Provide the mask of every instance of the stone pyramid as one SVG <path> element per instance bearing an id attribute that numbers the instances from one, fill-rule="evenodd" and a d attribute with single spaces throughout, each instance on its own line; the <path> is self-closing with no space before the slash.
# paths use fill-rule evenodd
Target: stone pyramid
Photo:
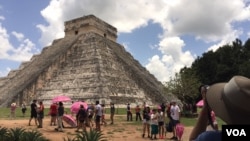
<path id="1" fill-rule="evenodd" d="M 170 100 L 170 98 L 163 94 L 163 84 L 159 81 L 143 67 L 141 65 L 138 61 L 134 59 L 132 55 L 125 50 L 124 47 L 116 42 L 117 34 L 117 29 L 98 18 L 93 15 L 89 15 L 65 22 L 65 37 L 53 41 L 52 45 L 43 48 L 41 53 L 32 57 L 30 61 L 26 62 L 23 62 L 17 70 L 12 70 L 7 77 L 0 78 L 0 106 L 5 107 L 10 105 L 10 103 L 15 102 L 20 105 L 24 101 L 29 104 L 34 99 L 43 100 L 45 104 L 51 104 L 51 99 L 58 95 L 68 95 L 73 101 L 80 100 L 84 100 L 88 102 L 94 102 L 98 100 L 102 103 L 106 103 L 113 102 L 117 104 L 124 104 L 129 103 L 140 104 L 144 102 L 151 104 L 155 103 L 159 104 Z"/>

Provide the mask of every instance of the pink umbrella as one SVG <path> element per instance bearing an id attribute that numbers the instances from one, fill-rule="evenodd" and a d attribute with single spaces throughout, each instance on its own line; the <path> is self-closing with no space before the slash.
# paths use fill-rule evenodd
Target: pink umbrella
<path id="1" fill-rule="evenodd" d="M 204 103 L 203 100 L 200 100 L 196 105 L 196 106 L 201 107 L 202 107 Z"/>
<path id="2" fill-rule="evenodd" d="M 64 121 L 72 127 L 77 127 L 77 123 L 75 119 L 70 115 L 63 115 L 62 120 Z"/>
<path id="3" fill-rule="evenodd" d="M 71 106 L 71 112 L 76 113 L 79 111 L 80 107 L 80 104 L 81 106 L 82 104 L 87 111 L 88 106 L 89 105 L 85 102 L 78 101 L 80 102 L 74 102 Z"/>
<path id="4" fill-rule="evenodd" d="M 57 96 L 52 99 L 52 102 L 64 102 L 71 101 L 71 98 L 67 96 L 61 95 Z"/>

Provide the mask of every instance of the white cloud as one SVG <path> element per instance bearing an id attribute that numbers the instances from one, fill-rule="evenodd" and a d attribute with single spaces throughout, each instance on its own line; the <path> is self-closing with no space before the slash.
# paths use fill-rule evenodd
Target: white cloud
<path id="1" fill-rule="evenodd" d="M 14 35 L 15 36 L 18 41 L 19 41 L 23 40 L 24 36 L 22 33 L 18 33 L 14 31 L 13 30 L 12 35 Z"/>
<path id="2" fill-rule="evenodd" d="M 3 27 L 1 26 L 1 22 L 0 25 L 0 60 L 7 60 L 17 62 L 27 61 L 30 60 L 30 59 L 34 53 L 38 52 L 39 51 L 35 49 L 35 44 L 33 43 L 28 39 L 27 38 L 25 39 L 24 35 L 22 33 L 18 33 L 14 31 L 13 30 L 12 35 L 16 38 L 17 38 L 19 45 L 16 47 L 15 47 L 11 44 L 9 40 L 10 36 L 8 35 L 7 30 Z M 0 71 L 0 77 L 5 76 L 6 76 L 11 69 L 8 67 Z"/>
<path id="3" fill-rule="evenodd" d="M 222 40 L 221 39 L 219 43 L 218 41 L 218 43 L 213 45 L 207 49 L 207 51 L 211 50 L 215 51 L 220 47 L 227 44 L 231 44 L 233 40 L 234 41 L 239 35 L 241 35 L 243 31 L 239 30 L 239 31 L 236 30 L 230 34 L 227 34 Z"/>
<path id="4" fill-rule="evenodd" d="M 60 38 L 64 36 L 64 22 L 71 19 L 80 17 L 86 15 L 93 14 L 98 17 L 116 27 L 119 32 L 130 32 L 137 28 L 142 27 L 147 25 L 149 20 L 154 20 L 154 16 L 155 17 L 161 13 L 164 8 L 164 1 L 156 1 L 152 2 L 151 0 L 136 0 L 138 1 L 130 0 L 125 1 L 121 0 L 94 0 L 96 1 L 90 0 L 83 0 L 85 1 L 79 0 L 52 0 L 46 8 L 41 11 L 41 13 L 44 18 L 48 23 L 47 25 L 36 25 L 41 30 L 42 34 L 40 41 L 42 45 L 47 45 L 57 38 Z"/>
<path id="5" fill-rule="evenodd" d="M 33 43 L 28 39 L 24 39 L 17 48 L 13 49 L 10 51 L 11 53 L 8 58 L 10 60 L 19 62 L 20 61 L 26 61 L 30 60 L 30 59 L 35 52 L 36 54 L 37 50 L 35 48 L 35 44 Z"/>
<path id="6" fill-rule="evenodd" d="M 160 81 L 166 81 L 170 79 L 167 77 L 171 75 L 171 71 L 169 71 L 168 67 L 165 65 L 158 55 L 153 56 L 150 60 L 149 58 L 149 62 L 145 67 Z"/>
<path id="7" fill-rule="evenodd" d="M 159 44 L 159 49 L 162 53 L 162 58 L 161 60 L 159 56 L 155 57 L 154 55 L 150 60 L 148 65 L 146 65 L 146 67 L 151 73 L 156 74 L 156 77 L 161 81 L 168 81 L 170 78 L 172 76 L 182 68 L 185 66 L 190 67 L 192 62 L 194 61 L 194 57 L 189 51 L 183 52 L 182 49 L 185 45 L 183 40 L 182 40 L 178 37 L 170 37 L 168 38 L 164 38 Z M 159 66 L 161 67 L 156 68 L 154 67 Z"/>
<path id="8" fill-rule="evenodd" d="M 8 51 L 12 49 L 12 46 L 10 42 L 9 41 L 9 35 L 7 34 L 7 30 L 3 27 L 2 26 L 1 22 L 0 24 L 0 59 L 4 59 L 4 58 L 8 57 Z"/>
<path id="9" fill-rule="evenodd" d="M 1 16 L 0 15 L 0 20 L 5 20 L 5 17 Z"/>
<path id="10" fill-rule="evenodd" d="M 56 38 L 60 38 L 64 36 L 64 21 L 90 14 L 93 14 L 116 27 L 120 33 L 123 32 L 133 32 L 133 30 L 147 25 L 149 21 L 152 21 L 160 24 L 164 32 L 160 39 L 158 47 L 162 54 L 152 56 L 149 62 L 146 66 L 148 70 L 156 76 L 160 80 L 165 81 L 181 68 L 185 66 L 190 66 L 195 57 L 188 51 L 184 51 L 185 43 L 180 37 L 186 35 L 190 35 L 199 40 L 209 43 L 216 43 L 217 45 L 212 46 L 211 49 L 215 49 L 219 46 L 223 44 L 234 40 L 245 31 L 235 28 L 234 24 L 250 19 L 250 8 L 243 3 L 248 1 L 241 0 L 209 0 L 194 0 L 191 2 L 188 0 L 160 0 L 156 1 L 150 0 L 104 0 L 106 1 L 100 0 L 51 0 L 50 4 L 40 12 L 43 17 L 47 22 L 46 26 L 41 24 L 36 26 L 41 30 L 41 36 L 40 41 L 42 46 L 46 46 Z"/>

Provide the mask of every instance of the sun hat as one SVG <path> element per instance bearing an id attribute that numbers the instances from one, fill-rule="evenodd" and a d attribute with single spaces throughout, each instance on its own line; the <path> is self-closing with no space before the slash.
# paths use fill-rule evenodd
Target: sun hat
<path id="1" fill-rule="evenodd" d="M 243 76 L 233 76 L 230 81 L 226 83 L 218 83 L 211 85 L 207 91 L 206 98 L 208 104 L 211 108 L 217 114 L 215 115 L 219 117 L 228 124 L 250 124 L 250 93 L 250 79 Z"/>

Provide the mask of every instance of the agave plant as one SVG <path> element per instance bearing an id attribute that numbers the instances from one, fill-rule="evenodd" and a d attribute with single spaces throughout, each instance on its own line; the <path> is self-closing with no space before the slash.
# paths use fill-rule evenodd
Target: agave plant
<path id="1" fill-rule="evenodd" d="M 30 131 L 24 132 L 22 139 L 22 141 L 49 141 L 49 140 L 45 138 L 42 134 L 43 133 L 41 133 L 37 131 L 34 130 Z"/>
<path id="2" fill-rule="evenodd" d="M 12 128 L 8 129 L 4 127 L 5 128 L 0 128 L 0 141 L 50 141 L 44 137 L 40 132 L 36 131 L 26 131 L 25 129 L 21 128 Z"/>
<path id="3" fill-rule="evenodd" d="M 8 133 L 8 129 L 4 127 L 1 127 L 0 130 L 0 141 L 4 141 L 7 140 L 8 136 L 7 137 Z"/>
<path id="4" fill-rule="evenodd" d="M 12 128 L 10 129 L 9 129 L 7 134 L 8 138 L 9 141 L 21 141 L 23 136 L 23 134 L 25 131 L 25 129 L 21 128 Z"/>
<path id="5" fill-rule="evenodd" d="M 64 137 L 64 141 L 106 141 L 105 137 L 103 136 L 102 132 L 90 129 L 90 131 L 88 131 L 78 132 L 73 139 L 70 139 L 69 137 L 65 139 Z"/>

